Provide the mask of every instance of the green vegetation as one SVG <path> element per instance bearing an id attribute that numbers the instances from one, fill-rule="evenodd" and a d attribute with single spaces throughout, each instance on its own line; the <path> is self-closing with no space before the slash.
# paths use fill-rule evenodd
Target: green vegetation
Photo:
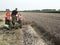
<path id="1" fill-rule="evenodd" d="M 41 10 L 25 10 L 22 12 L 35 12 L 46 13 L 60 13 L 60 8 L 59 10 L 53 9 L 43 9 Z"/>
<path id="2" fill-rule="evenodd" d="M 21 12 L 35 12 L 46 13 L 60 13 L 60 9 L 56 10 L 57 9 L 44 9 L 40 10 L 30 10 L 18 11 Z M 10 12 L 10 9 L 6 9 L 6 11 L 0 11 L 1 12 L 5 12 L 9 10 Z"/>

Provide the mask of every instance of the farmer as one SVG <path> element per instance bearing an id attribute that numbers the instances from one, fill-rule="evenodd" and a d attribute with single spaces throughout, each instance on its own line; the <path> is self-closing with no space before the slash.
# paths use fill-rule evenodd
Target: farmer
<path id="1" fill-rule="evenodd" d="M 13 27 L 14 27 L 17 17 L 16 19 L 17 12 L 18 14 L 17 7 L 16 9 L 12 11 L 11 18 L 12 16 L 12 21 Z"/>
<path id="2" fill-rule="evenodd" d="M 17 19 L 18 23 L 20 24 L 20 28 L 22 28 L 22 18 L 21 14 L 18 14 Z"/>
<path id="3" fill-rule="evenodd" d="M 10 25 L 10 13 L 11 12 L 7 11 L 5 17 L 5 24 Z"/>

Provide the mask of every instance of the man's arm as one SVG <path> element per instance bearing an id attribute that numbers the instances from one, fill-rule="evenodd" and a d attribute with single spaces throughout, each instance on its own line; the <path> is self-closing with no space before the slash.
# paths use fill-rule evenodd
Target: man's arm
<path id="1" fill-rule="evenodd" d="M 16 11 L 16 14 L 18 14 L 18 11 Z"/>

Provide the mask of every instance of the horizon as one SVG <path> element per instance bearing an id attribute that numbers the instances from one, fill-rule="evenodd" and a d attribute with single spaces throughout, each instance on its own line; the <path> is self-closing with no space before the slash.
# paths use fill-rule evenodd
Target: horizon
<path id="1" fill-rule="evenodd" d="M 54 9 L 31 9 L 30 10 L 28 9 L 28 10 L 18 10 L 18 11 L 33 11 L 33 10 L 54 10 Z M 6 11 L 6 9 L 8 9 L 7 7 L 5 10 L 0 10 L 0 11 Z M 60 10 L 60 9 L 55 9 L 56 11 Z M 13 11 L 9 9 L 10 11 Z M 13 9 L 13 10 L 15 10 Z"/>

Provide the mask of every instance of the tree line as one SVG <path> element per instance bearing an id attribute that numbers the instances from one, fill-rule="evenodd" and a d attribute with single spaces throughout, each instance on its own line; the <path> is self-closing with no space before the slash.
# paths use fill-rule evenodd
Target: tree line
<path id="1" fill-rule="evenodd" d="M 29 10 L 19 11 L 22 12 L 35 12 L 46 13 L 60 13 L 60 9 L 56 10 L 57 9 L 44 9 L 40 10 Z M 12 11 L 10 9 L 6 9 L 5 11 Z M 2 12 L 4 12 L 3 10 Z"/>
<path id="2" fill-rule="evenodd" d="M 60 8 L 59 10 L 53 9 L 43 9 L 41 10 L 25 10 L 22 12 L 36 12 L 47 13 L 60 13 Z"/>

